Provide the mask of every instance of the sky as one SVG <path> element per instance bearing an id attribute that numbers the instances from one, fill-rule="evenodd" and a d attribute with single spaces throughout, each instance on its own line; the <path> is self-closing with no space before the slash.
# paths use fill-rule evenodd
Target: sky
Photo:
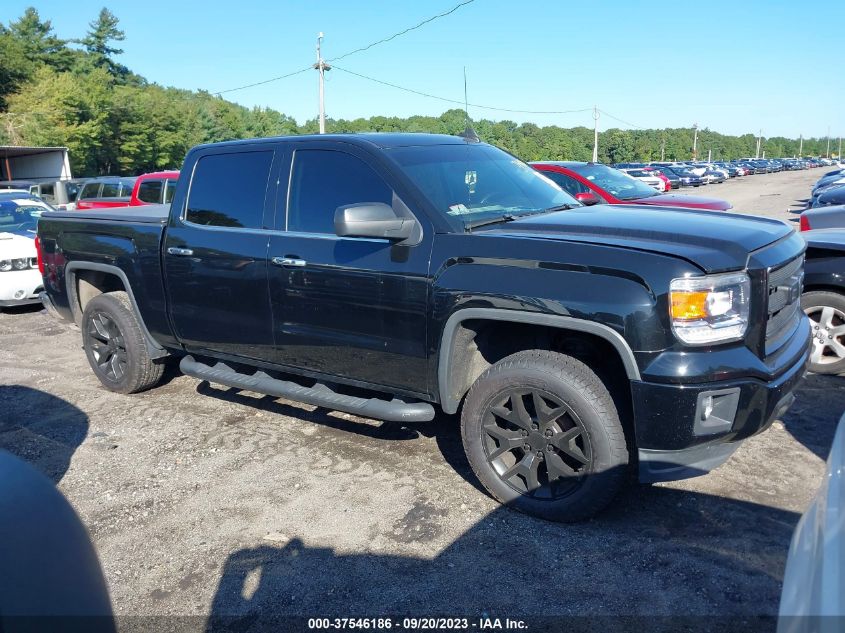
<path id="1" fill-rule="evenodd" d="M 469 103 L 513 110 L 564 111 L 600 108 L 599 127 L 702 127 L 728 134 L 761 133 L 765 136 L 817 137 L 845 135 L 845 74 L 842 70 L 842 31 L 845 3 L 838 0 L 711 0 L 704 2 L 517 0 L 475 0 L 453 12 L 391 41 L 337 61 L 326 80 L 326 114 L 330 117 L 437 115 L 456 105 L 387 87 L 344 72 L 350 71 L 426 93 L 462 102 L 466 67 Z M 389 36 L 459 4 L 463 0 L 325 0 L 222 3 L 214 0 L 116 0 L 104 4 L 117 16 L 126 35 L 119 61 L 150 81 L 166 86 L 217 92 L 296 71 L 314 63 L 317 32 L 324 32 L 323 58 L 330 59 Z M 245 106 L 271 107 L 304 122 L 318 113 L 318 73 L 311 69 L 293 77 L 222 95 Z M 3 0 L 0 18 L 5 24 L 21 15 L 27 6 L 34 6 L 62 38 L 81 38 L 105 0 Z M 469 107 L 470 117 L 563 126 L 593 126 L 592 111 L 557 114 L 516 113 Z"/>

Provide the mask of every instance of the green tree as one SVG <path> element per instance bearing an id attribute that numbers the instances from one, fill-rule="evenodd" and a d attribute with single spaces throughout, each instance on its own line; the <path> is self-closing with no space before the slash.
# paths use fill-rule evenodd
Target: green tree
<path id="1" fill-rule="evenodd" d="M 119 19 L 104 6 L 95 20 L 89 23 L 89 29 L 86 35 L 80 42 L 88 54 L 88 60 L 93 66 L 106 69 L 114 76 L 124 76 L 128 74 L 128 68 L 114 61 L 113 57 L 122 54 L 123 50 L 115 47 L 110 43 L 124 41 L 125 33 L 118 28 Z"/>

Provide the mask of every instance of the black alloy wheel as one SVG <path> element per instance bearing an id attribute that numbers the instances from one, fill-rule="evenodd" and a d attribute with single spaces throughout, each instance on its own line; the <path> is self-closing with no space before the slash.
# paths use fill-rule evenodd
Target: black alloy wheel
<path id="1" fill-rule="evenodd" d="M 588 434 L 577 414 L 558 397 L 540 389 L 523 389 L 513 388 L 492 401 L 485 412 L 482 425 L 487 462 L 504 482 L 518 492 L 539 499 L 560 499 L 573 493 L 581 484 L 584 476 L 592 470 L 592 448 Z"/>

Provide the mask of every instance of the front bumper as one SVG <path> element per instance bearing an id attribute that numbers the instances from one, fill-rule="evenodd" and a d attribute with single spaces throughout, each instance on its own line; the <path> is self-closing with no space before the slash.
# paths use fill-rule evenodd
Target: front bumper
<path id="1" fill-rule="evenodd" d="M 39 271 L 34 269 L 26 269 L 28 270 L 0 272 L 0 307 L 11 307 L 39 303 L 38 293 L 43 290 L 43 282 Z"/>
<path id="2" fill-rule="evenodd" d="M 692 477 L 707 473 L 727 460 L 742 440 L 767 429 L 773 421 L 784 414 L 794 400 L 794 390 L 805 374 L 810 352 L 809 329 L 804 323 L 795 332 L 791 346 L 797 353 L 784 355 L 785 367 L 772 368 L 772 378 L 744 377 L 721 381 L 677 384 L 637 381 L 632 383 L 635 430 L 640 465 L 639 474 L 642 482 L 666 481 Z M 710 411 L 719 411 L 719 404 L 712 406 L 713 399 L 722 400 L 724 414 L 705 416 L 707 409 L 702 403 L 710 401 Z"/>

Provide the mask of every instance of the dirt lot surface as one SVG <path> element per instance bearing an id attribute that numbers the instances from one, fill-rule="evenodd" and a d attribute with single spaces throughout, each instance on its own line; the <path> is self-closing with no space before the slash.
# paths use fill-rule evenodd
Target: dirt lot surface
<path id="1" fill-rule="evenodd" d="M 775 615 L 787 551 L 793 529 L 820 482 L 836 422 L 845 408 L 843 377 L 807 377 L 790 412 L 764 433 L 746 442 L 725 466 L 704 477 L 671 484 L 630 487 L 610 510 L 584 525 L 561 525 L 536 520 L 502 508 L 480 491 L 463 457 L 456 418 L 441 416 L 433 423 L 414 426 L 374 422 L 247 393 L 217 389 L 170 371 L 164 385 L 144 394 L 123 397 L 104 390 L 86 365 L 78 331 L 33 307 L 0 312 L 0 446 L 24 458 L 54 480 L 87 525 L 102 562 L 117 615 L 182 615 L 188 628 L 203 630 L 208 615 L 244 617 L 235 624 L 246 628 L 254 614 L 315 616 L 460 615 L 503 617 L 547 615 Z M 763 212 L 788 220 L 787 208 L 805 195 L 815 172 L 754 177 L 702 189 L 701 194 L 725 196 L 740 210 Z"/>

